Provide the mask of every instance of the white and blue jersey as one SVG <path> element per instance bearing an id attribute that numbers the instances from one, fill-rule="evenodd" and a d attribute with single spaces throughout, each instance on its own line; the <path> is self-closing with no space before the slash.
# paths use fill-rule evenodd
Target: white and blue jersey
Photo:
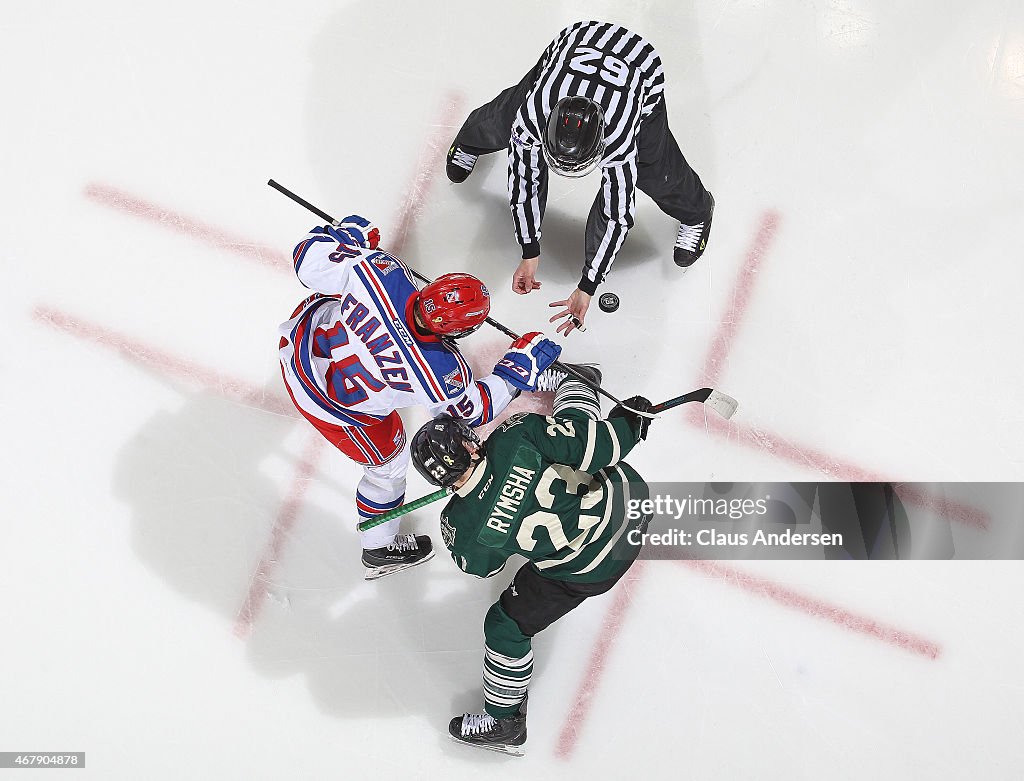
<path id="1" fill-rule="evenodd" d="M 370 241 L 369 224 L 361 218 L 349 217 L 339 226 L 315 227 L 293 251 L 295 271 L 302 284 L 317 292 L 301 303 L 289 320 L 280 326 L 280 355 L 284 377 L 295 403 L 306 414 L 332 426 L 361 427 L 376 424 L 397 409 L 418 405 L 426 407 L 432 416 L 446 411 L 475 425 L 491 421 L 517 394 L 504 380 L 493 375 L 475 381 L 470 367 L 452 343 L 416 331 L 412 307 L 418 290 L 409 270 L 400 260 L 376 248 L 376 228 Z"/>

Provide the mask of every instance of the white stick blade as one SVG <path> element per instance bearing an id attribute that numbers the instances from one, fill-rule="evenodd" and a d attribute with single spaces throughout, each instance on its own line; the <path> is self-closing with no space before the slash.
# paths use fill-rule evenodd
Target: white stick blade
<path id="1" fill-rule="evenodd" d="M 711 393 L 706 401 L 704 402 L 706 406 L 710 407 L 724 418 L 729 419 L 734 415 L 738 407 L 737 400 L 714 389 Z"/>

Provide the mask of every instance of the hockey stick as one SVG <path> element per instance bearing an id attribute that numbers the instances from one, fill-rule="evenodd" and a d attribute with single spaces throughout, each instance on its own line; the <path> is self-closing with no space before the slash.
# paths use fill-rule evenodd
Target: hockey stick
<path id="1" fill-rule="evenodd" d="M 733 398 L 712 388 L 702 388 L 657 404 L 651 408 L 650 413 L 657 414 L 689 402 L 701 402 L 729 420 L 738 408 L 738 402 Z M 365 531 L 446 497 L 453 492 L 448 489 L 442 489 L 398 507 L 372 519 L 358 523 L 357 527 L 359 531 Z"/>
<path id="2" fill-rule="evenodd" d="M 657 414 L 689 402 L 702 402 L 727 419 L 732 417 L 738 406 L 738 402 L 732 397 L 710 388 L 702 388 L 655 405 L 651 408 L 650 413 Z M 360 532 L 370 529 L 446 497 L 453 492 L 449 489 L 442 489 L 398 507 L 372 519 L 358 523 L 357 527 Z"/>
<path id="3" fill-rule="evenodd" d="M 323 219 L 335 227 L 340 223 L 325 212 L 286 188 L 272 178 L 268 180 L 267 184 L 292 200 Z"/>
<path id="4" fill-rule="evenodd" d="M 653 417 L 652 413 L 645 413 L 629 408 L 619 399 L 591 381 L 571 367 L 559 361 L 555 361 L 550 365 L 561 371 L 565 372 L 615 403 L 639 415 L 646 417 Z M 326 221 L 332 225 L 336 226 L 340 223 L 325 212 L 289 190 L 273 179 L 269 179 L 267 184 L 276 190 Z M 518 340 L 520 336 L 493 318 L 487 317 L 484 321 L 514 340 Z M 413 276 L 425 284 L 430 284 L 434 281 L 422 275 L 409 265 L 405 264 Z"/>
<path id="5" fill-rule="evenodd" d="M 383 514 L 357 524 L 358 531 L 363 532 L 434 502 L 449 496 L 453 492 L 448 489 L 442 489 L 400 506 Z"/>
<path id="6" fill-rule="evenodd" d="M 738 407 L 737 400 L 719 391 L 709 388 L 703 388 L 668 400 L 653 406 L 649 412 L 656 414 L 689 402 L 702 402 L 726 419 L 731 419 Z"/>

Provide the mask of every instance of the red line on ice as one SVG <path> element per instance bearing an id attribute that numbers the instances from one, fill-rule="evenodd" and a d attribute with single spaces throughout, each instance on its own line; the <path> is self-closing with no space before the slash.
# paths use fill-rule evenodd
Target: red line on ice
<path id="1" fill-rule="evenodd" d="M 897 495 L 904 500 L 933 511 L 940 515 L 957 522 L 983 530 L 988 530 L 990 516 L 985 512 L 964 503 L 952 499 L 930 496 L 922 492 L 918 487 L 913 484 L 894 482 L 893 487 Z"/>
<path id="2" fill-rule="evenodd" d="M 891 481 L 880 474 L 843 462 L 815 448 L 794 444 L 785 438 L 771 433 L 761 428 L 726 422 L 712 416 L 705 416 L 701 410 L 691 409 L 685 418 L 689 422 L 746 445 L 766 451 L 778 458 L 816 469 L 833 479 L 852 482 L 871 481 L 882 482 Z M 775 211 L 767 211 L 762 218 L 747 253 L 731 297 L 731 302 L 721 321 L 707 353 L 702 374 L 705 384 L 713 385 L 720 380 L 731 347 L 748 308 L 761 264 L 775 237 L 781 218 Z M 984 530 L 988 528 L 988 515 L 982 511 L 952 500 L 936 501 L 909 486 L 899 486 L 896 491 L 906 501 L 926 507 L 955 521 Z"/>
<path id="3" fill-rule="evenodd" d="M 231 234 L 197 219 L 172 210 L 107 184 L 89 183 L 84 190 L 85 197 L 102 205 L 119 210 L 211 245 L 215 248 L 229 251 L 279 270 L 291 272 L 293 267 L 291 257 L 277 248 L 262 244 Z M 462 99 L 457 92 L 448 92 L 442 102 L 440 114 L 434 132 L 430 134 L 419 157 L 416 170 L 405 192 L 395 220 L 395 227 L 389 231 L 383 246 L 397 254 L 402 253 L 413 223 L 422 213 L 426 199 L 438 169 L 442 165 L 449 138 L 456 130 L 451 124 L 460 111 Z"/>
<path id="4" fill-rule="evenodd" d="M 291 257 L 279 249 L 256 243 L 228 233 L 201 221 L 163 207 L 108 185 L 92 183 L 86 186 L 84 193 L 85 197 L 102 205 L 119 210 L 160 225 L 176 232 L 207 243 L 217 249 L 226 250 L 279 270 L 292 270 Z"/>
<path id="5" fill-rule="evenodd" d="M 76 337 L 119 351 L 130 360 L 172 376 L 199 384 L 224 396 L 279 414 L 298 418 L 298 413 L 290 402 L 280 398 L 268 397 L 262 389 L 229 378 L 145 345 L 122 334 L 48 307 L 38 306 L 33 312 L 34 318 Z M 297 469 L 296 474 L 272 528 L 270 542 L 251 579 L 248 593 L 236 620 L 234 632 L 241 637 L 248 635 L 257 616 L 265 593 L 265 585 L 299 513 L 304 495 L 324 442 L 319 435 L 311 437 Z"/>
<path id="6" fill-rule="evenodd" d="M 34 317 L 78 337 L 120 350 L 129 359 L 175 376 L 197 382 L 224 395 L 277 413 L 298 417 L 288 400 L 267 396 L 263 390 L 229 378 L 144 344 L 124 335 L 46 307 L 36 307 Z M 102 205 L 119 210 L 206 243 L 217 249 L 226 250 L 277 269 L 292 271 L 291 257 L 279 250 L 238 237 L 203 222 L 105 184 L 91 183 L 84 190 L 85 197 Z M 419 157 L 416 169 L 398 210 L 395 227 L 385 246 L 398 254 L 404 247 L 413 224 L 423 211 L 423 204 L 443 160 L 448 138 L 454 131 L 452 124 L 461 108 L 461 96 L 450 91 L 444 98 L 435 129 L 429 136 Z M 305 490 L 322 448 L 321 437 L 314 437 L 298 469 L 272 530 L 267 549 L 252 578 L 250 588 L 235 625 L 235 632 L 243 636 L 250 632 L 259 611 L 262 589 L 300 512 Z"/>
<path id="7" fill-rule="evenodd" d="M 160 371 L 165 374 L 198 384 L 223 396 L 266 411 L 298 418 L 298 414 L 287 399 L 270 395 L 260 387 L 231 378 L 165 352 L 148 346 L 129 336 L 71 315 L 54 308 L 40 305 L 35 307 L 32 314 L 33 318 L 78 338 L 118 351 L 128 360 Z"/>
<path id="8" fill-rule="evenodd" d="M 320 455 L 323 439 L 317 434 L 297 472 L 272 530 L 268 546 L 251 580 L 250 588 L 235 624 L 235 633 L 242 638 L 250 634 L 264 600 L 265 590 L 263 585 L 268 579 L 282 551 L 288 535 L 301 511 L 305 491 Z M 421 211 L 423 201 L 442 162 L 437 153 L 443 146 L 450 131 L 448 127 L 459 108 L 458 96 L 449 93 L 443 106 L 438 127 L 428 138 L 396 220 L 397 225 L 393 237 L 382 243 L 397 255 L 403 247 L 412 224 Z"/>
<path id="9" fill-rule="evenodd" d="M 825 620 L 850 631 L 867 636 L 905 651 L 934 660 L 940 656 L 941 648 L 938 644 L 921 636 L 883 623 L 833 604 L 807 596 L 765 578 L 756 576 L 719 562 L 688 560 L 679 563 L 753 594 L 800 611 L 809 616 Z M 561 730 L 555 752 L 558 758 L 567 759 L 572 753 L 594 699 L 612 647 L 624 622 L 626 613 L 633 601 L 632 593 L 640 579 L 645 562 L 639 560 L 614 591 L 615 598 L 607 613 L 571 708 Z"/>
<path id="10" fill-rule="evenodd" d="M 749 303 L 761 264 L 775 236 L 780 220 L 777 212 L 767 211 L 762 217 L 744 261 L 728 308 L 710 345 L 703 370 L 704 381 L 711 386 L 720 378 L 727 357 Z M 905 648 L 935 658 L 938 654 L 938 646 L 899 630 L 889 629 L 873 621 L 808 598 L 763 579 L 746 576 L 730 568 L 736 575 L 735 582 L 749 590 L 757 586 L 759 593 L 803 610 L 809 615 L 830 619 L 850 630 L 860 632 Z M 626 595 L 619 594 L 611 607 L 571 709 L 561 732 L 556 751 L 558 758 L 567 759 L 572 751 L 580 732 L 580 727 L 589 711 L 611 647 L 631 602 Z M 836 464 L 835 460 L 821 453 L 770 440 L 769 448 L 774 455 L 821 468 Z M 733 432 L 745 435 L 747 444 L 753 443 L 761 447 L 765 446 L 764 434 L 752 428 L 747 429 L 707 416 L 707 426 L 716 433 Z M 859 479 L 872 479 L 865 470 L 839 465 L 845 469 L 843 479 L 854 480 L 857 473 L 865 476 Z M 690 412 L 690 422 L 704 421 L 703 412 Z M 849 619 L 844 622 L 835 617 Z"/>
<path id="11" fill-rule="evenodd" d="M 237 636 L 244 638 L 250 634 L 266 597 L 266 585 L 300 513 L 305 493 L 311 481 L 326 440 L 318 435 L 310 436 L 288 492 L 275 520 L 267 547 L 252 577 L 245 601 L 239 611 L 233 630 Z"/>
<path id="12" fill-rule="evenodd" d="M 384 247 L 398 255 L 403 251 L 413 223 L 422 215 L 427 196 L 437 173 L 443 166 L 448 145 L 457 130 L 452 124 L 461 111 L 462 97 L 457 92 L 449 91 L 444 97 L 434 131 L 428 137 L 419 157 L 416 170 L 405 192 L 396 216 L 394 228 L 382 243 Z"/>
<path id="13" fill-rule="evenodd" d="M 838 606 L 807 596 L 765 578 L 753 575 L 716 561 L 686 560 L 678 563 L 724 581 L 730 585 L 781 604 L 801 611 L 808 615 L 829 621 L 845 629 L 868 636 L 906 651 L 936 660 L 942 651 L 939 645 L 919 635 L 893 627 Z"/>
<path id="14" fill-rule="evenodd" d="M 775 234 L 780 219 L 774 211 L 768 211 L 763 215 L 746 256 L 729 306 L 711 343 L 703 371 L 704 380 L 709 384 L 714 384 L 721 374 L 725 360 L 750 299 L 757 272 Z M 626 596 L 618 594 L 609 612 L 575 699 L 561 732 L 555 755 L 566 760 L 573 750 L 580 731 L 580 727 L 589 712 L 610 649 L 630 602 Z"/>
<path id="15" fill-rule="evenodd" d="M 732 294 L 730 306 L 720 322 L 719 327 L 710 345 L 703 370 L 703 381 L 709 385 L 713 385 L 720 379 L 726 359 L 749 303 L 761 263 L 772 243 L 780 221 L 779 215 L 773 211 L 768 211 L 763 215 L 758 229 L 749 248 Z"/>
<path id="16" fill-rule="evenodd" d="M 589 711 L 612 646 L 619 632 L 629 605 L 632 601 L 632 593 L 640 579 L 645 562 L 639 560 L 623 578 L 614 590 L 614 600 L 607 612 L 572 707 L 561 730 L 555 752 L 556 756 L 561 759 L 567 759 L 574 747 Z"/>
<path id="17" fill-rule="evenodd" d="M 938 499 L 928 496 L 912 484 L 896 482 L 885 476 L 839 460 L 820 450 L 808 446 L 795 444 L 783 437 L 755 426 L 726 421 L 711 415 L 704 415 L 703 410 L 689 410 L 684 419 L 693 425 L 704 428 L 710 433 L 727 438 L 731 442 L 765 451 L 776 458 L 816 469 L 834 480 L 849 482 L 893 482 L 896 493 L 905 501 L 925 508 L 956 522 L 981 530 L 988 530 L 990 518 L 986 512 L 953 499 Z"/>
<path id="18" fill-rule="evenodd" d="M 76 337 L 118 350 L 131 361 L 159 370 L 163 373 L 199 384 L 224 396 L 279 414 L 299 417 L 293 405 L 284 399 L 267 396 L 262 389 L 229 378 L 145 345 L 122 334 L 48 307 L 37 306 L 33 312 L 34 318 Z M 272 528 L 270 542 L 251 579 L 249 590 L 235 623 L 235 634 L 244 637 L 250 632 L 261 605 L 265 584 L 299 512 L 304 494 L 323 444 L 322 437 L 312 437 L 300 462 L 293 482 Z"/>

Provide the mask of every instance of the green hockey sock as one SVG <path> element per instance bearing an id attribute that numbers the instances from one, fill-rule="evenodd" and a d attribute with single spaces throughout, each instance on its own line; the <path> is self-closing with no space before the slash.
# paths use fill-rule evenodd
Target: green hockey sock
<path id="1" fill-rule="evenodd" d="M 509 657 L 498 653 L 489 647 L 485 647 L 485 653 L 483 671 L 483 680 L 486 712 L 494 718 L 501 718 L 514 715 L 525 697 L 531 679 L 533 666 L 533 654 L 530 650 L 526 656 L 517 658 Z"/>
<path id="2" fill-rule="evenodd" d="M 483 680 L 486 712 L 493 717 L 500 718 L 514 715 L 525 696 L 532 675 L 533 657 L 531 639 L 523 634 L 516 622 L 506 613 L 498 602 L 489 609 L 484 623 L 485 643 L 485 653 L 483 669 Z"/>

